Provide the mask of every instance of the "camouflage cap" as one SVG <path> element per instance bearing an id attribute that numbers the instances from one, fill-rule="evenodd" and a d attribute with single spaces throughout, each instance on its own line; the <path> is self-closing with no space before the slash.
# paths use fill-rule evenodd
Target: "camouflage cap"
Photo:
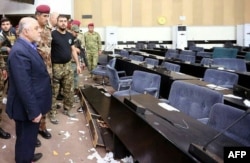
<path id="1" fill-rule="evenodd" d="M 72 25 L 71 28 L 71 30 L 78 33 L 80 30 L 78 26 L 76 25 Z"/>

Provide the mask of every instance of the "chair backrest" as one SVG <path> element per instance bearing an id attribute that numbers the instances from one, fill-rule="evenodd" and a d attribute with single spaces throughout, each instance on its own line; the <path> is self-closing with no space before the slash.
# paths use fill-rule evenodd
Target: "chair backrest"
<path id="1" fill-rule="evenodd" d="M 219 131 L 223 130 L 234 122 L 241 116 L 245 113 L 244 111 L 234 107 L 228 105 L 222 104 L 216 104 L 212 107 L 209 118 L 207 125 L 208 125 L 214 128 Z M 225 132 L 225 135 L 229 137 L 242 144 L 243 145 L 250 146 L 250 125 L 249 127 L 250 121 L 250 114 L 248 114 L 248 115 L 229 129 Z"/>
<path id="2" fill-rule="evenodd" d="M 247 52 L 245 56 L 245 60 L 250 61 L 250 52 Z"/>
<path id="3" fill-rule="evenodd" d="M 202 47 L 192 46 L 188 48 L 190 49 L 188 50 L 191 50 L 195 52 L 205 51 L 204 50 L 204 48 Z"/>
<path id="4" fill-rule="evenodd" d="M 121 56 L 124 57 L 129 58 L 129 52 L 125 50 L 121 50 L 120 53 Z"/>
<path id="5" fill-rule="evenodd" d="M 158 59 L 150 58 L 145 58 L 145 62 L 148 64 L 155 66 L 157 66 L 159 64 L 159 60 Z"/>
<path id="6" fill-rule="evenodd" d="M 212 58 L 212 52 L 208 52 L 201 51 L 197 52 L 197 56 L 199 56 L 208 58 Z"/>
<path id="7" fill-rule="evenodd" d="M 137 42 L 135 48 L 138 49 L 145 49 L 145 43 L 141 42 Z"/>
<path id="8" fill-rule="evenodd" d="M 194 55 L 190 55 L 180 54 L 179 57 L 179 59 L 185 62 L 195 63 L 196 57 Z"/>
<path id="9" fill-rule="evenodd" d="M 137 61 L 143 61 L 144 57 L 143 59 L 143 56 L 137 55 L 131 55 L 130 54 L 129 59 Z"/>
<path id="10" fill-rule="evenodd" d="M 206 69 L 203 79 L 204 81 L 220 86 L 227 88 L 233 88 L 234 84 L 237 84 L 238 82 L 238 75 L 234 73 L 230 72 L 223 71 L 214 69 Z"/>
<path id="11" fill-rule="evenodd" d="M 163 66 L 168 70 L 178 72 L 180 71 L 180 65 L 168 62 L 163 62 L 162 65 Z"/>
<path id="12" fill-rule="evenodd" d="M 109 78 L 109 82 L 112 87 L 116 90 L 118 90 L 119 84 L 119 76 L 115 68 L 110 66 L 110 65 L 105 66 L 107 67 L 107 73 Z"/>
<path id="13" fill-rule="evenodd" d="M 109 65 L 114 68 L 116 63 L 116 58 L 114 58 L 110 60 L 109 61 L 107 65 Z"/>
<path id="14" fill-rule="evenodd" d="M 180 81 L 176 80 L 178 81 L 174 81 L 171 87 L 168 100 L 170 105 L 171 105 L 176 108 L 188 115 L 196 119 L 208 118 L 209 116 L 210 110 L 212 106 L 216 103 L 222 103 L 223 101 L 223 95 L 220 93 L 216 91 L 200 86 L 184 82 L 185 81 Z"/>
<path id="15" fill-rule="evenodd" d="M 151 42 L 152 43 L 148 43 L 147 45 L 147 49 L 154 49 L 156 46 L 156 44 Z"/>
<path id="16" fill-rule="evenodd" d="M 215 47 L 213 53 L 213 58 L 236 58 L 236 57 L 238 50 L 238 49 L 233 48 L 229 48 Z"/>
<path id="17" fill-rule="evenodd" d="M 179 54 L 174 52 L 168 52 L 170 53 L 165 53 L 165 58 L 168 59 L 175 59 L 179 57 Z"/>
<path id="18" fill-rule="evenodd" d="M 183 50 L 180 52 L 180 55 L 191 55 L 195 56 L 196 54 L 197 53 L 193 51 L 189 51 Z"/>
<path id="19" fill-rule="evenodd" d="M 209 66 L 213 64 L 213 59 L 209 58 L 202 58 L 200 64 L 203 65 L 209 65 Z"/>
<path id="20" fill-rule="evenodd" d="M 241 72 L 246 72 L 247 70 L 246 64 L 244 59 L 232 58 L 217 58 L 213 59 L 214 66 L 215 65 L 223 66 L 224 68 L 233 70 Z"/>
<path id="21" fill-rule="evenodd" d="M 131 90 L 133 90 L 140 93 L 144 93 L 146 87 L 147 88 L 157 88 L 157 90 L 154 96 L 157 97 L 158 97 L 159 93 L 161 80 L 161 76 L 157 74 L 141 71 L 136 70 L 136 71 L 133 72 L 132 81 Z"/>

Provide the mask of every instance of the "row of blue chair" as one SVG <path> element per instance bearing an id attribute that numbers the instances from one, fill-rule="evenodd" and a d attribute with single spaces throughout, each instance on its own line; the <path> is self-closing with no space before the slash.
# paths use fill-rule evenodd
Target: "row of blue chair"
<path id="1" fill-rule="evenodd" d="M 215 59 L 207 58 L 202 58 L 201 63 L 203 65 L 208 65 L 212 66 L 213 65 L 225 68 L 226 69 L 232 70 L 240 72 L 247 72 L 247 70 L 246 63 L 244 59 L 232 58 L 213 58 Z"/>
<path id="2" fill-rule="evenodd" d="M 244 114 L 244 111 L 234 107 L 223 104 L 223 95 L 216 91 L 203 87 L 181 81 L 176 81 L 172 84 L 168 102 L 168 103 L 181 111 L 194 118 L 214 128 L 219 131 L 221 131 L 227 127 L 243 114 Z M 250 126 L 249 128 L 250 120 L 250 114 L 246 118 L 241 120 L 241 121 L 226 132 L 225 135 L 235 140 L 244 145 L 250 145 Z"/>

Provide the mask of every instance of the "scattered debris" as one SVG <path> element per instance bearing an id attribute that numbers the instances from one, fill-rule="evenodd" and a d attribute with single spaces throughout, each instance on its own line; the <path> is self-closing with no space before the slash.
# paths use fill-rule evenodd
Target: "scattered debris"
<path id="1" fill-rule="evenodd" d="M 4 145 L 3 144 L 2 149 L 5 149 L 6 147 L 6 145 Z"/>
<path id="2" fill-rule="evenodd" d="M 73 121 L 79 121 L 79 119 L 78 118 L 74 118 L 70 117 L 71 118 L 67 118 Z"/>
<path id="3" fill-rule="evenodd" d="M 70 152 L 67 152 L 66 151 L 65 156 L 70 155 Z"/>
<path id="4" fill-rule="evenodd" d="M 119 163 L 121 162 L 114 159 L 114 154 L 111 152 L 106 153 L 106 155 L 102 158 L 95 149 L 96 148 L 90 148 L 92 149 L 88 150 L 88 152 L 93 152 L 92 154 L 87 157 L 87 159 L 92 160 L 95 158 L 97 161 L 97 163 Z M 130 157 L 126 157 L 122 159 L 121 158 L 122 163 L 134 163 L 134 161 L 132 157 L 133 156 L 128 156 Z"/>
<path id="5" fill-rule="evenodd" d="M 65 133 L 64 134 L 65 137 L 62 139 L 68 139 L 70 137 L 70 133 L 68 131 Z"/>
<path id="6" fill-rule="evenodd" d="M 53 155 L 56 156 L 59 154 L 54 150 L 53 151 Z"/>

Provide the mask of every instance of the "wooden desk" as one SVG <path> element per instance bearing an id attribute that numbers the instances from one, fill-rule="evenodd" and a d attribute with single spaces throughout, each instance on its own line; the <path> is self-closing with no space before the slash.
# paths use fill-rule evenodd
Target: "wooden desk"
<path id="1" fill-rule="evenodd" d="M 138 95 L 131 97 L 135 100 L 147 108 L 151 112 L 147 112 L 143 115 L 135 112 L 121 101 L 113 96 L 107 97 L 96 88 L 89 87 L 91 88 L 81 89 L 82 93 L 91 105 L 101 116 L 108 125 L 114 134 L 114 138 L 118 138 L 126 147 L 137 161 L 144 163 L 150 163 L 155 162 L 159 163 L 174 162 L 176 163 L 199 162 L 196 158 L 191 155 L 188 151 L 190 143 L 195 143 L 202 146 L 217 134 L 217 131 L 180 112 L 167 111 L 167 110 L 161 108 L 158 104 L 158 100 L 149 95 Z M 215 154 L 222 159 L 223 157 L 223 146 L 242 146 L 226 136 L 222 136 L 208 146 L 207 150 Z M 160 115 L 166 118 L 165 120 L 157 115 Z"/>
<path id="2" fill-rule="evenodd" d="M 248 108 L 244 103 L 243 101 L 245 100 L 244 98 L 240 99 L 237 99 L 224 96 L 224 103 L 235 107 L 243 110 L 247 110 Z M 208 88 L 210 88 L 206 86 L 209 84 L 212 84 L 201 80 L 184 80 L 182 81 L 197 85 Z M 233 90 L 231 89 L 227 89 L 223 90 L 214 90 L 217 91 L 223 94 L 224 95 L 233 94 Z"/>
<path id="3" fill-rule="evenodd" d="M 196 77 L 203 78 L 205 72 L 208 67 L 205 67 L 200 64 L 197 63 L 193 64 L 189 64 L 182 62 L 175 61 L 171 60 L 166 60 L 167 62 L 176 63 L 174 64 L 179 64 L 181 66 L 180 71 L 180 72 L 191 75 Z M 244 87 L 249 88 L 250 88 L 250 72 L 232 72 L 238 74 L 239 76 L 238 84 Z"/>

